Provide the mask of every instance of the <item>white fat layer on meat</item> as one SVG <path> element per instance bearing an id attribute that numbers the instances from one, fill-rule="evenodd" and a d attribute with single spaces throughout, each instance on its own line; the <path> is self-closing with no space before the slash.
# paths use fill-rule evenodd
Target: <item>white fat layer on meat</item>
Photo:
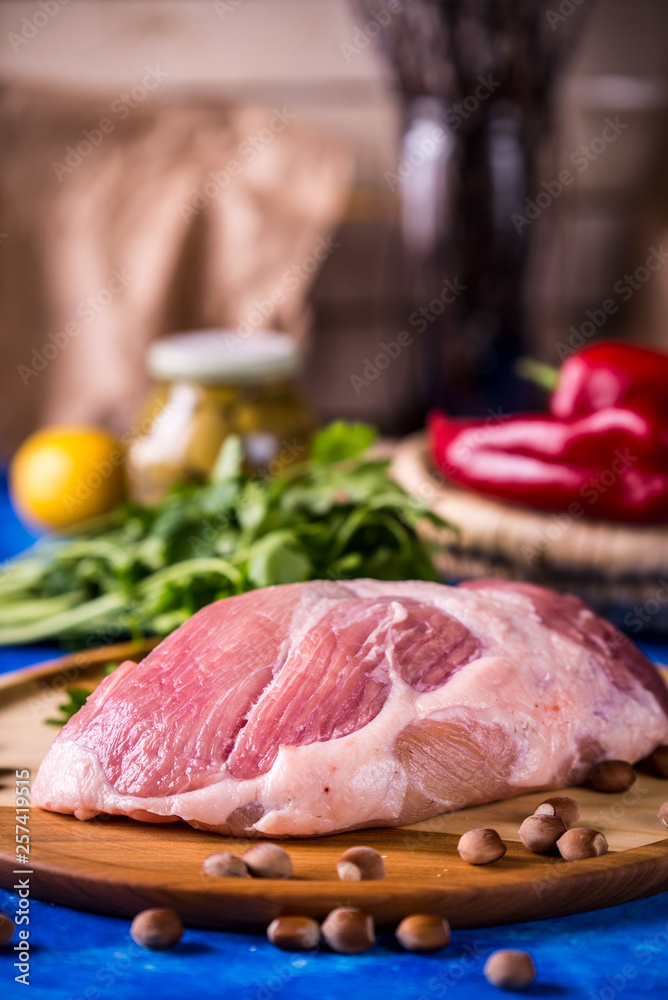
<path id="1" fill-rule="evenodd" d="M 440 688 L 423 694 L 414 690 L 397 674 L 392 648 L 386 651 L 391 683 L 389 695 L 379 714 L 365 726 L 347 736 L 297 747 L 282 746 L 271 769 L 252 779 L 236 780 L 223 769 L 218 780 L 197 790 L 165 796 L 145 797 L 120 794 L 110 785 L 96 755 L 73 741 L 56 740 L 40 769 L 33 790 L 33 803 L 85 819 L 102 812 L 158 821 L 182 820 L 207 828 L 225 828 L 225 820 L 235 810 L 260 803 L 264 812 L 248 832 L 270 837 L 315 835 L 348 828 L 397 823 L 407 789 L 407 776 L 395 754 L 395 741 L 405 727 L 421 719 L 502 726 L 505 737 L 517 752 L 511 773 L 504 776 L 517 794 L 534 788 L 563 786 L 583 776 L 579 742 L 585 739 L 599 743 L 603 756 L 636 761 L 668 739 L 668 721 L 653 696 L 629 673 L 629 692 L 618 692 L 604 672 L 589 662 L 584 647 L 545 628 L 528 597 L 507 591 L 459 590 L 434 584 L 357 581 L 342 586 L 337 595 L 365 597 L 391 596 L 393 620 L 399 623 L 407 614 L 401 598 L 422 599 L 458 618 L 479 640 L 483 655 L 457 670 Z M 333 604 L 328 595 L 316 607 L 297 608 L 289 631 L 291 645 Z M 470 788 L 466 799 L 435 799 L 431 815 L 484 801 Z M 551 644 L 549 665 L 544 662 L 547 635 Z"/>

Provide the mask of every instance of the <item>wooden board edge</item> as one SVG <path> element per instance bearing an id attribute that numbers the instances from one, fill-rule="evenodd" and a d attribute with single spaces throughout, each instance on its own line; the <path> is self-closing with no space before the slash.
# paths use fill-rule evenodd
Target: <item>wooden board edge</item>
<path id="1" fill-rule="evenodd" d="M 629 902 L 668 890 L 668 848 L 651 844 L 643 848 L 579 862 L 562 863 L 546 867 L 546 876 L 527 882 L 512 881 L 507 875 L 477 890 L 469 886 L 437 887 L 422 880 L 386 879 L 381 882 L 353 883 L 318 880 L 267 880 L 259 881 L 230 880 L 194 888 L 183 879 L 148 878 L 135 871 L 124 883 L 102 873 L 72 873 L 71 869 L 31 863 L 31 889 L 35 898 L 60 905 L 130 919 L 146 907 L 163 906 L 175 908 L 187 925 L 239 931 L 262 930 L 277 916 L 287 914 L 307 915 L 321 920 L 335 906 L 358 906 L 371 914 L 379 927 L 391 928 L 410 912 L 436 913 L 447 918 L 454 928 L 473 928 L 565 916 Z M 17 878 L 14 858 L 0 857 L 0 885 L 11 891 Z"/>
<path id="2" fill-rule="evenodd" d="M 0 674 L 0 691 L 11 689 L 26 683 L 60 673 L 67 673 L 73 670 L 83 670 L 117 660 L 123 660 L 145 655 L 158 645 L 161 640 L 157 638 L 144 639 L 105 646 L 75 652 L 12 671 Z"/>

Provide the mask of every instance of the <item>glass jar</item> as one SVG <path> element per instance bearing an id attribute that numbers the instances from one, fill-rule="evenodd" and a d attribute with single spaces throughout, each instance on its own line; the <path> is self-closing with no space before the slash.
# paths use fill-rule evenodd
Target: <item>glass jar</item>
<path id="1" fill-rule="evenodd" d="M 205 479 L 211 472 L 223 441 L 230 433 L 238 434 L 242 439 L 247 470 L 273 476 L 289 465 L 306 457 L 309 440 L 315 425 L 315 416 L 295 381 L 301 365 L 301 348 L 286 334 L 265 331 L 249 337 L 235 330 L 201 330 L 170 336 L 154 342 L 148 349 L 147 367 L 156 384 L 140 415 L 137 431 L 130 442 L 126 461 L 131 498 L 146 504 L 156 503 L 173 483 L 186 479 Z"/>

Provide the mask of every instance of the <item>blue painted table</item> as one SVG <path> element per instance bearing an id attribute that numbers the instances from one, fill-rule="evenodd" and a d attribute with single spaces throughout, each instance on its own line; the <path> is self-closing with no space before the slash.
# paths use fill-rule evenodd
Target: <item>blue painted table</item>
<path id="1" fill-rule="evenodd" d="M 481 1000 L 504 995 L 485 981 L 482 970 L 486 956 L 498 947 L 530 950 L 538 970 L 537 982 L 521 995 L 528 997 L 568 997 L 596 1000 L 668 998 L 668 897 L 667 893 L 647 900 L 572 917 L 509 926 L 454 932 L 452 945 L 440 955 L 418 956 L 402 953 L 390 937 L 382 937 L 373 949 L 361 956 L 346 957 L 324 952 L 302 955 L 279 952 L 260 936 L 188 929 L 180 945 L 166 953 L 150 953 L 133 944 L 126 920 L 102 917 L 32 900 L 30 904 L 30 997 L 48 997 L 54 1000 L 120 1000 L 150 996 L 166 1000 L 187 1000 L 192 997 L 231 1000 L 352 1000 L 370 997 L 416 1000 Z M 18 525 L 9 507 L 4 483 L 0 481 L 0 559 L 29 545 L 30 536 Z M 57 653 L 56 647 L 0 650 L 0 671 L 10 670 Z M 14 981 L 16 960 L 10 948 L 0 950 L 0 997 L 24 995 L 25 987 Z M 0 889 L 0 909 L 12 916 L 18 904 L 18 896 Z M 668 643 L 644 644 L 646 651 L 660 661 L 668 662 Z"/>

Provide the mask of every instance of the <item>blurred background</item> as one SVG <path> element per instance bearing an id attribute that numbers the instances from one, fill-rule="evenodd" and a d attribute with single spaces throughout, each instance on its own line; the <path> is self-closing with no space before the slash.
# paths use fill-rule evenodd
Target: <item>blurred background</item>
<path id="1" fill-rule="evenodd" d="M 418 1 L 278 0 L 4 0 L 0 3 L 2 171 L 0 175 L 1 453 L 6 459 L 27 433 L 46 422 L 93 423 L 121 433 L 135 420 L 148 384 L 144 360 L 147 344 L 165 333 L 201 327 L 284 330 L 307 345 L 303 388 L 323 421 L 333 416 L 368 419 L 393 436 L 418 428 L 435 402 L 455 412 L 485 413 L 488 407 L 525 408 L 536 402 L 512 368 L 521 353 L 559 364 L 560 348 L 610 296 L 620 305 L 602 332 L 661 346 L 668 340 L 668 271 L 659 270 L 625 299 L 613 287 L 668 238 L 666 118 L 668 95 L 668 6 L 660 0 L 559 0 L 541 5 L 541 32 L 525 74 L 532 97 L 510 108 L 498 62 L 480 62 L 484 88 L 442 128 L 452 82 L 429 79 L 433 48 L 413 25 L 415 52 L 398 51 L 396 27 L 408 37 Z M 476 226 L 462 217 L 461 205 L 496 224 L 497 260 L 512 261 L 504 278 L 515 299 L 496 310 L 481 275 L 473 305 L 466 247 L 448 245 L 439 226 Z M 452 181 L 452 147 L 464 148 L 464 165 L 481 122 L 493 137 L 494 205 L 477 196 L 464 167 Z M 449 283 L 469 286 L 456 303 L 422 325 L 413 314 Z M 411 335 L 380 379 L 374 359 L 404 331 Z M 535 81 L 548 61 L 551 79 Z M 573 176 L 559 191 L 561 170 Z"/>

